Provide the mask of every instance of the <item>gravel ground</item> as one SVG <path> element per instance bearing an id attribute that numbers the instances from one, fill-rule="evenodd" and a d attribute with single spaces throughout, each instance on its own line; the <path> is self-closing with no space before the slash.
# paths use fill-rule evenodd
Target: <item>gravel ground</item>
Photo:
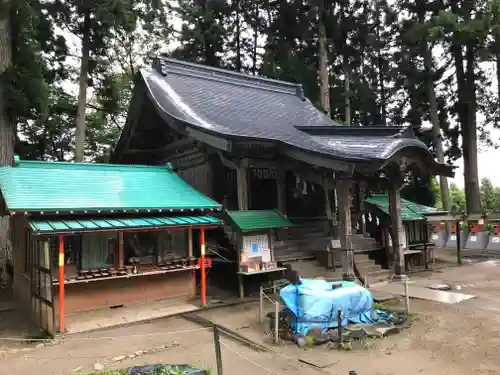
<path id="1" fill-rule="evenodd" d="M 418 315 L 418 319 L 410 329 L 400 334 L 376 341 L 374 347 L 367 349 L 357 349 L 350 352 L 333 350 L 321 347 L 305 350 L 299 349 L 293 345 L 272 346 L 257 322 L 257 304 L 249 304 L 207 311 L 203 315 L 256 341 L 261 341 L 272 347 L 278 354 L 257 352 L 222 336 L 222 354 L 225 374 L 251 375 L 256 374 L 312 374 L 321 372 L 298 362 L 299 357 L 318 363 L 334 364 L 324 367 L 323 373 L 347 375 L 349 370 L 356 370 L 359 375 L 415 375 L 419 374 L 440 375 L 500 374 L 500 318 L 497 312 L 483 306 L 485 301 L 500 307 L 498 268 L 490 263 L 469 265 L 447 269 L 432 275 L 432 280 L 464 285 L 464 293 L 478 294 L 478 298 L 456 305 L 447 305 L 412 299 L 411 310 Z M 69 374 L 72 370 L 89 371 L 97 364 L 107 370 L 148 363 L 190 363 L 215 370 L 215 359 L 212 333 L 180 318 L 172 318 L 82 335 L 71 336 L 58 344 L 12 352 L 0 362 L 0 374 L 32 375 L 48 375 Z M 184 331 L 174 334 L 168 332 Z"/>

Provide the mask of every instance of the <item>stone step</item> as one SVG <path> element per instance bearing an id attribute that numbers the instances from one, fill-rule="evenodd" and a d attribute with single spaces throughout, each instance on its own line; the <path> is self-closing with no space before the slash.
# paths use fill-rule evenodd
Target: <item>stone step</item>
<path id="1" fill-rule="evenodd" d="M 336 271 L 332 272 L 327 270 L 323 267 L 318 265 L 316 261 L 297 261 L 287 263 L 293 270 L 297 271 L 300 277 L 305 278 L 319 278 L 319 277 L 330 280 L 337 280 L 341 278 L 341 270 Z"/>
<path id="2" fill-rule="evenodd" d="M 381 269 L 378 271 L 372 272 L 366 275 L 362 275 L 367 277 L 367 280 L 369 284 L 373 284 L 374 281 L 384 281 L 389 279 L 390 275 L 390 274 L 389 270 Z"/>
<path id="3" fill-rule="evenodd" d="M 378 265 L 374 263 L 370 264 L 360 265 L 359 262 L 356 262 L 356 265 L 361 275 L 369 275 L 370 273 L 379 271 L 383 270 L 380 265 Z"/>
<path id="4" fill-rule="evenodd" d="M 283 263 L 295 261 L 306 260 L 314 260 L 315 262 L 315 255 L 311 253 L 299 251 L 291 251 L 293 252 L 278 253 L 274 253 L 276 261 L 283 262 Z"/>

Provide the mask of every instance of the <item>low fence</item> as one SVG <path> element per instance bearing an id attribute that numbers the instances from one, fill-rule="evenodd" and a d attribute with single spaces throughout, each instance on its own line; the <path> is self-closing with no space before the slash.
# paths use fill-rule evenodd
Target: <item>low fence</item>
<path id="1" fill-rule="evenodd" d="M 259 294 L 259 310 L 258 319 L 260 324 L 262 324 L 264 319 L 264 303 L 267 302 L 274 306 L 273 333 L 273 342 L 278 345 L 279 341 L 279 322 L 281 306 L 281 301 L 279 296 L 279 292 L 281 289 L 289 284 L 288 282 L 277 284 L 274 281 L 271 287 L 264 288 L 261 284 Z"/>

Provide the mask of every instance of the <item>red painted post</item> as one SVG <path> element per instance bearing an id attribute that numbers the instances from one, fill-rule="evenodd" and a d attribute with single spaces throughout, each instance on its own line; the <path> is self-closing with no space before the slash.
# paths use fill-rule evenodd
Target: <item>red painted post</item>
<path id="1" fill-rule="evenodd" d="M 206 279 L 205 258 L 205 229 L 201 227 L 200 231 L 200 235 L 201 255 L 200 261 L 201 273 L 201 305 L 204 306 L 206 305 Z"/>
<path id="2" fill-rule="evenodd" d="M 59 262 L 59 307 L 60 333 L 64 333 L 65 329 L 64 322 L 64 315 L 65 291 L 64 287 L 65 275 L 64 264 L 65 266 L 64 251 L 64 236 L 60 235 L 59 238 L 59 259 L 58 264 Z"/>

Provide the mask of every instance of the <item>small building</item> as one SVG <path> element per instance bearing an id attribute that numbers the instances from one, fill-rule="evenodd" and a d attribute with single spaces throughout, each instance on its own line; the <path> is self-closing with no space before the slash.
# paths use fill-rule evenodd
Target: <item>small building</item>
<path id="1" fill-rule="evenodd" d="M 236 243 L 238 271 L 239 297 L 244 298 L 244 286 L 246 277 L 268 276 L 266 279 L 272 281 L 283 278 L 283 272 L 287 269 L 279 266 L 274 252 L 275 248 L 276 229 L 283 231 L 294 225 L 276 209 L 274 210 L 257 210 L 235 211 L 227 211 L 225 220 L 236 233 Z M 269 276 L 274 274 L 277 276 Z M 260 283 L 263 281 L 261 277 Z"/>
<path id="2" fill-rule="evenodd" d="M 426 218 L 426 214 L 438 212 L 436 208 L 423 205 L 401 198 L 401 216 L 403 224 L 402 231 L 403 234 L 401 240 L 405 249 L 414 244 L 421 244 L 429 239 Z M 382 235 L 384 239 L 390 244 L 392 240 L 383 235 L 383 229 L 387 229 L 390 224 L 389 203 L 389 199 L 387 194 L 374 194 L 364 201 L 368 204 L 367 211 L 382 219 L 378 230 L 374 227 L 378 226 L 374 220 L 370 222 L 376 225 L 370 225 L 370 232 L 379 232 L 378 235 Z"/>
<path id="3" fill-rule="evenodd" d="M 16 295 L 33 317 L 36 323 L 53 335 L 65 331 L 64 314 L 164 299 L 193 297 L 196 292 L 196 248 L 203 247 L 204 230 L 222 225 L 218 215 L 222 206 L 191 187 L 167 166 L 142 166 L 30 161 L 22 161 L 16 158 L 12 166 L 0 167 L 0 189 L 4 204 L 11 217 L 11 231 L 14 273 L 13 288 Z"/>
<path id="4" fill-rule="evenodd" d="M 403 255 L 405 258 L 405 268 L 409 269 L 412 259 L 416 256 L 421 256 L 425 263 L 426 269 L 428 265 L 428 251 L 434 248 L 429 240 L 429 231 L 427 219 L 428 215 L 439 213 L 436 208 L 423 205 L 401 198 L 401 218 L 403 225 L 401 228 L 399 242 L 403 248 Z M 372 215 L 377 218 L 367 223 L 367 231 L 373 236 L 380 239 L 385 251 L 385 257 L 384 262 L 388 262 L 390 259 L 389 249 L 392 247 L 394 234 L 391 230 L 391 222 L 389 204 L 389 198 L 387 194 L 374 194 L 365 200 L 368 215 Z"/>
<path id="5" fill-rule="evenodd" d="M 112 163 L 158 165 L 169 163 L 195 188 L 223 204 L 226 209 L 243 211 L 277 209 L 295 225 L 286 233 L 278 233 L 275 239 L 281 243 L 275 254 L 278 261 L 299 263 L 303 260 L 315 263 L 319 253 L 325 253 L 332 238 L 336 238 L 343 260 L 343 277 L 353 279 L 354 248 L 365 241 L 353 230 L 363 210 L 364 194 L 368 189 L 389 192 L 392 227 L 395 232 L 401 231 L 400 192 L 408 172 L 424 176 L 431 174 L 453 175 L 452 167 L 436 162 L 426 145 L 417 139 L 411 127 L 347 127 L 333 121 L 306 98 L 300 84 L 269 79 L 159 56 L 151 68 L 141 70 L 137 76 L 126 124 L 112 155 Z M 395 273 L 404 278 L 403 247 L 397 239 L 394 247 Z"/>

